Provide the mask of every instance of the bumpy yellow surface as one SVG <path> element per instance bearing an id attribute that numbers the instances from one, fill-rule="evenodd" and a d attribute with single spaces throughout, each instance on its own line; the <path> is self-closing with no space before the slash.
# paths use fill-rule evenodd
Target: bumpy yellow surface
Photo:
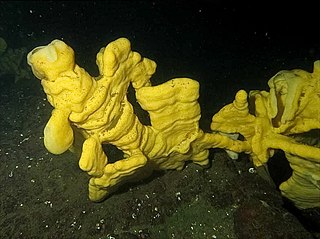
<path id="1" fill-rule="evenodd" d="M 32 69 L 35 76 L 40 79 L 49 102 L 54 108 L 52 115 L 44 130 L 44 145 L 51 153 L 60 154 L 71 148 L 74 141 L 74 130 L 79 131 L 85 138 L 79 163 L 80 168 L 88 173 L 91 177 L 89 184 L 89 198 L 94 201 L 101 201 L 120 184 L 145 177 L 151 174 L 153 170 L 166 169 L 182 169 L 188 159 L 200 165 L 208 165 L 208 149 L 214 147 L 226 148 L 236 152 L 247 151 L 251 148 L 246 142 L 236 141 L 224 135 L 217 133 L 204 133 L 199 127 L 198 122 L 200 118 L 200 107 L 197 100 L 199 96 L 199 86 L 198 82 L 188 78 L 179 78 L 170 80 L 158 86 L 151 86 L 150 78 L 157 68 L 155 62 L 146 58 L 142 58 L 139 53 L 131 51 L 130 42 L 124 38 L 120 38 L 101 49 L 97 55 L 97 64 L 99 68 L 99 77 L 93 77 L 75 63 L 74 50 L 60 40 L 54 40 L 49 45 L 36 48 L 28 54 L 28 62 Z M 149 113 L 151 125 L 144 125 L 140 122 L 127 98 L 128 87 L 131 83 L 135 91 L 137 100 L 141 107 Z M 110 164 L 107 156 L 103 150 L 102 144 L 112 144 L 123 152 L 124 158 Z"/>
<path id="2" fill-rule="evenodd" d="M 36 48 L 28 54 L 28 62 L 35 76 L 40 79 L 48 100 L 53 107 L 52 115 L 44 130 L 44 145 L 52 154 L 60 154 L 73 147 L 76 141 L 75 137 L 81 134 L 84 138 L 79 166 L 91 176 L 89 184 L 89 198 L 94 201 L 101 201 L 122 183 L 147 177 L 153 170 L 182 169 L 188 159 L 200 165 L 208 165 L 208 149 L 217 147 L 226 149 L 230 156 L 235 158 L 238 152 L 249 153 L 256 167 L 263 167 L 276 150 L 283 150 L 293 170 L 291 178 L 279 186 L 283 195 L 289 198 L 300 208 L 320 207 L 320 82 L 320 61 L 314 62 L 314 71 L 310 73 L 302 70 L 281 71 L 269 80 L 270 91 L 252 91 L 248 94 L 243 90 L 238 91 L 232 104 L 226 106 L 213 116 L 211 126 L 213 133 L 205 133 L 198 127 L 201 114 L 198 102 L 199 92 L 198 82 L 188 78 L 177 78 L 153 87 L 150 80 L 156 69 L 156 63 L 131 50 L 130 42 L 123 37 L 112 42 L 98 52 L 96 61 L 99 69 L 99 77 L 93 77 L 75 63 L 74 50 L 59 39 L 52 41 L 49 45 Z M 127 98 L 128 88 L 131 84 L 135 92 L 136 99 L 142 109 L 149 113 L 151 125 L 143 125 L 135 114 L 133 107 Z M 103 144 L 112 144 L 123 152 L 123 158 L 111 163 L 103 149 Z"/>
<path id="3" fill-rule="evenodd" d="M 240 90 L 236 95 L 234 102 L 224 107 L 212 118 L 211 129 L 219 132 L 223 132 L 231 134 L 238 133 L 244 137 L 244 141 L 249 143 L 251 148 L 247 153 L 250 153 L 253 162 L 257 167 L 264 166 L 273 154 L 275 150 L 280 150 L 284 151 L 292 169 L 293 173 L 290 179 L 280 185 L 280 189 L 284 195 L 290 199 L 300 208 L 320 207 L 320 112 L 320 61 L 314 62 L 314 71 L 311 73 L 298 69 L 287 71 L 281 71 L 269 80 L 268 84 L 270 88 L 270 92 L 262 91 L 251 91 L 248 96 L 244 90 Z"/>

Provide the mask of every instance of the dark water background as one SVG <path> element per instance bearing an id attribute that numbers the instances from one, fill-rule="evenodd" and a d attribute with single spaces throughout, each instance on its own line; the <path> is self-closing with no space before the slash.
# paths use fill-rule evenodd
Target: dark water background
<path id="1" fill-rule="evenodd" d="M 120 37 L 129 38 L 133 50 L 158 63 L 157 71 L 152 80 L 155 85 L 176 77 L 189 77 L 199 81 L 201 88 L 199 100 L 202 108 L 201 128 L 208 131 L 211 118 L 222 106 L 231 102 L 237 90 L 267 90 L 267 81 L 280 70 L 298 68 L 311 71 L 314 61 L 320 58 L 319 17 L 315 3 L 305 1 L 297 3 L 290 2 L 254 1 L 201 1 L 0 1 L 0 36 L 6 40 L 9 47 L 15 49 L 24 47 L 29 51 L 38 46 L 47 44 L 54 39 L 62 39 L 76 51 L 76 63 L 93 75 L 98 75 L 94 57 L 101 47 Z M 232 218 L 233 206 L 237 197 L 230 188 L 247 188 L 243 184 L 239 186 L 237 176 L 230 168 L 217 160 L 227 161 L 221 152 L 215 155 L 217 166 L 200 173 L 197 167 L 191 166 L 181 172 L 169 172 L 132 189 L 128 189 L 100 204 L 94 204 L 87 199 L 87 177 L 78 167 L 75 156 L 70 153 L 59 156 L 49 155 L 42 145 L 42 130 L 50 115 L 51 107 L 45 100 L 45 96 L 37 79 L 20 80 L 15 84 L 12 76 L 1 77 L 1 126 L 1 142 L 0 161 L 1 181 L 0 238 L 200 238 L 241 238 Z M 216 181 L 218 185 L 207 184 Z"/>
<path id="2" fill-rule="evenodd" d="M 310 0 L 302 3 L 267 1 L 247 2 L 212 0 L 206 1 L 87 1 L 81 2 L 45 1 L 33 2 L 25 1 L 1 2 L 1 16 L 0 34 L 12 48 L 26 47 L 30 50 L 38 45 L 46 45 L 54 39 L 62 39 L 75 49 L 78 64 L 86 69 L 93 75 L 97 74 L 97 68 L 95 62 L 95 56 L 99 49 L 111 41 L 121 37 L 126 37 L 132 42 L 132 48 L 147 57 L 156 61 L 158 65 L 158 69 L 153 81 L 162 82 L 174 77 L 186 76 L 201 81 L 201 95 L 200 102 L 205 101 L 208 108 L 215 111 L 231 100 L 238 89 L 243 88 L 247 90 L 256 89 L 267 89 L 266 81 L 281 69 L 303 68 L 311 71 L 313 62 L 319 58 L 319 37 L 317 33 L 318 22 L 316 9 Z"/>

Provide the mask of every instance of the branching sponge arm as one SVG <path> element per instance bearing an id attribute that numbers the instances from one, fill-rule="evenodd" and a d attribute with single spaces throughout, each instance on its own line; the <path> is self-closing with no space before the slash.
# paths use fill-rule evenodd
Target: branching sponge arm
<path id="1" fill-rule="evenodd" d="M 62 110 L 58 109 L 54 109 L 50 118 L 44 130 L 44 144 L 48 151 L 54 154 L 60 154 L 66 151 L 72 146 L 73 142 L 73 130 L 70 125 L 70 123 L 68 119 L 69 115 L 69 112 L 67 111 Z"/>

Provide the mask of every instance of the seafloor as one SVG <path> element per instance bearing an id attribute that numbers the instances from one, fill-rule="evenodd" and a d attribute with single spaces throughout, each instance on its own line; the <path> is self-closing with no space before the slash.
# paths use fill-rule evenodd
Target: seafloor
<path id="1" fill-rule="evenodd" d="M 43 144 L 43 129 L 51 113 L 51 109 L 37 80 L 14 82 L 13 77 L 7 76 L 0 80 L 1 103 L 0 107 L 1 125 L 0 152 L 1 156 L 0 165 L 0 204 L 0 238 L 21 238 L 25 239 L 44 238 L 110 238 L 124 239 L 143 238 L 159 239 L 164 238 L 188 238 L 192 239 L 209 238 L 320 238 L 315 228 L 304 227 L 292 213 L 283 208 L 283 202 L 277 189 L 265 181 L 252 170 L 252 165 L 245 155 L 237 161 L 229 159 L 224 151 L 212 150 L 210 157 L 211 166 L 206 169 L 189 163 L 184 170 L 155 173 L 151 178 L 122 188 L 104 202 L 96 203 L 89 201 L 87 194 L 88 176 L 78 168 L 78 156 L 70 152 L 58 156 L 48 153 Z M 109 151 L 109 158 L 114 157 L 113 153 Z"/>
<path id="2" fill-rule="evenodd" d="M 129 239 L 138 238 L 186 238 L 299 238 L 303 239 L 312 238 L 312 233 L 303 227 L 295 216 L 282 207 L 283 203 L 278 191 L 254 172 L 251 164 L 244 155 L 239 161 L 230 160 L 224 151 L 213 150 L 210 157 L 211 165 L 206 169 L 189 163 L 184 170 L 155 173 L 151 178 L 122 188 L 104 202 L 96 203 L 89 201 L 87 194 L 88 176 L 78 168 L 78 157 L 70 152 L 58 156 L 48 153 L 43 144 L 43 129 L 50 115 L 51 108 L 36 80 L 32 81 L 14 83 L 11 78 L 2 78 L 0 83 L 1 101 L 0 111 L 1 117 L 1 136 L 0 187 L 1 191 L 0 202 L 0 238 L 69 238 L 107 238 Z M 111 159 L 113 154 L 108 152 Z"/>
<path id="3" fill-rule="evenodd" d="M 276 187 L 259 176 L 246 155 L 241 155 L 239 160 L 230 160 L 224 151 L 217 149 L 210 151 L 210 167 L 202 168 L 191 163 L 181 171 L 166 171 L 154 173 L 149 179 L 125 186 L 101 203 L 92 203 L 87 196 L 88 176 L 78 168 L 78 156 L 70 152 L 58 156 L 48 153 L 43 144 L 43 129 L 50 116 L 52 108 L 47 101 L 40 83 L 36 78 L 15 80 L 13 74 L 5 74 L 0 77 L 0 238 L 39 239 L 43 238 L 94 239 L 207 239 L 211 238 L 228 239 L 264 239 L 271 238 L 304 239 L 320 238 L 320 214 L 318 209 L 299 211 L 281 197 Z M 78 63 L 92 74 L 97 71 L 94 65 L 96 52 L 112 40 L 121 37 L 128 37 L 134 50 L 158 63 L 157 73 L 152 80 L 156 85 L 174 77 L 190 77 L 200 81 L 201 88 L 199 100 L 202 108 L 201 128 L 207 131 L 213 114 L 226 104 L 231 102 L 237 90 L 267 89 L 267 80 L 280 70 L 285 69 L 299 68 L 311 71 L 313 63 L 320 55 L 319 41 L 305 38 L 299 27 L 283 28 L 284 34 L 278 34 L 283 26 L 279 25 L 274 32 L 267 28 L 246 28 L 243 24 L 247 21 L 233 22 L 228 19 L 237 8 L 222 8 L 218 0 L 215 6 L 226 12 L 226 16 L 220 12 L 215 20 L 208 11 L 212 9 L 201 6 L 186 6 L 182 4 L 166 5 L 137 1 L 135 5 L 130 2 L 107 1 L 109 7 L 104 16 L 99 17 L 103 3 L 62 3 L 60 12 L 52 10 L 58 9 L 59 3 L 48 2 L 46 6 L 37 2 L 0 3 L 8 12 L 1 12 L 1 17 L 12 17 L 11 21 L 0 21 L 1 34 L 11 48 L 27 47 L 28 51 L 39 45 L 47 44 L 55 38 L 64 39 L 75 49 Z M 42 14 L 45 21 L 47 15 L 54 19 L 46 24 L 40 21 L 36 28 L 31 26 L 35 14 Z M 82 19 L 77 27 L 75 17 L 82 14 L 83 18 L 91 14 L 95 23 L 89 28 Z M 108 158 L 116 157 L 117 152 L 109 148 Z M 288 177 L 285 167 L 282 175 L 276 179 Z M 90 14 L 82 13 L 89 8 Z M 96 19 L 107 18 L 104 22 Z M 9 11 L 17 11 L 11 16 Z M 229 24 L 223 25 L 227 18 Z M 285 19 L 287 25 L 291 20 Z M 293 18 L 294 23 L 299 22 Z"/>

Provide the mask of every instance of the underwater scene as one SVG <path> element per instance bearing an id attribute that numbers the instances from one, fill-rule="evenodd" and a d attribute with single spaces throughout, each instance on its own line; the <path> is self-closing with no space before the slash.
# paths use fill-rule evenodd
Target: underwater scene
<path id="1" fill-rule="evenodd" d="M 268 1 L 246 2 L 213 0 L 189 1 L 123 1 L 110 0 L 106 1 L 0 1 L 0 238 L 45 239 L 264 239 L 272 238 L 301 239 L 320 239 L 320 38 L 317 33 L 318 24 L 317 9 L 311 4 L 281 4 Z"/>

